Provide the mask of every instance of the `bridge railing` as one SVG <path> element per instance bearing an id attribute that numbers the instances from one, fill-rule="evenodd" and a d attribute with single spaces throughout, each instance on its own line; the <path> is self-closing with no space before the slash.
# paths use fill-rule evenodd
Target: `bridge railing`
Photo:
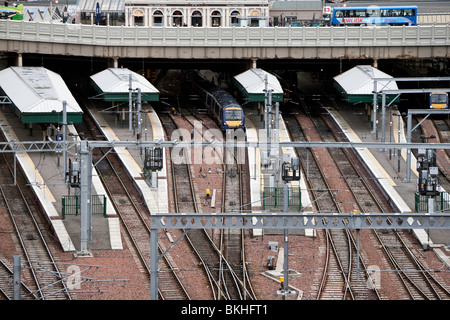
<path id="1" fill-rule="evenodd" d="M 10 40 L 107 46 L 134 46 L 213 47 L 222 46 L 245 47 L 348 47 L 399 46 L 450 46 L 450 25 L 396 26 L 317 27 L 139 27 L 105 26 L 4 20 L 0 20 L 0 40 Z"/>

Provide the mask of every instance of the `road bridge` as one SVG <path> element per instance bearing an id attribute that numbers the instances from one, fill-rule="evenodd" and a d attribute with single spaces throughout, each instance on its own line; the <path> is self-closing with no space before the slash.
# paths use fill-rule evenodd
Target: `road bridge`
<path id="1" fill-rule="evenodd" d="M 371 59 L 446 58 L 450 57 L 450 25 L 397 26 L 295 27 L 136 27 L 49 23 L 5 20 L 0 20 L 0 52 L 14 52 L 19 54 L 34 53 L 44 54 L 110 58 L 116 60 L 123 58 L 212 59 L 351 59 L 355 58 Z"/>

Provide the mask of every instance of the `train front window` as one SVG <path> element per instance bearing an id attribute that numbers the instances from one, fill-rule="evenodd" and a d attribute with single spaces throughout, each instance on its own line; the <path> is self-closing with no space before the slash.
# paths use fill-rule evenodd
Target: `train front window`
<path id="1" fill-rule="evenodd" d="M 435 94 L 431 95 L 431 103 L 434 104 L 442 104 L 447 103 L 447 95 L 443 94 Z"/>
<path id="2" fill-rule="evenodd" d="M 234 121 L 241 120 L 242 118 L 242 110 L 238 109 L 226 109 L 225 114 L 225 120 L 228 121 Z"/>

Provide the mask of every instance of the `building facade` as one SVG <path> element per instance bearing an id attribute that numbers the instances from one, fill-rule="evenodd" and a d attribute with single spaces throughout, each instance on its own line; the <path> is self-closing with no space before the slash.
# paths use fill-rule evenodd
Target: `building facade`
<path id="1" fill-rule="evenodd" d="M 184 26 L 191 27 L 222 27 L 245 26 L 269 26 L 269 4 L 268 0 L 211 0 L 204 1 L 188 0 L 125 0 L 125 26 L 147 26 L 156 27 L 160 26 L 169 27 L 180 27 Z"/>

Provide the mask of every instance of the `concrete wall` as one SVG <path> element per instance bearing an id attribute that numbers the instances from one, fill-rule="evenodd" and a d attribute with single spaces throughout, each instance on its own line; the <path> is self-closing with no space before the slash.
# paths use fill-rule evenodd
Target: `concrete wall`
<path id="1" fill-rule="evenodd" d="M 240 27 L 201 28 L 189 27 L 135 27 L 45 23 L 39 23 L 20 21 L 0 20 L 0 51 L 8 52 L 54 54 L 119 58 L 124 57 L 138 58 L 142 57 L 190 59 L 195 58 L 218 59 L 257 59 L 292 58 L 296 59 L 309 58 L 421 58 L 450 57 L 450 26 L 376 27 Z"/>

